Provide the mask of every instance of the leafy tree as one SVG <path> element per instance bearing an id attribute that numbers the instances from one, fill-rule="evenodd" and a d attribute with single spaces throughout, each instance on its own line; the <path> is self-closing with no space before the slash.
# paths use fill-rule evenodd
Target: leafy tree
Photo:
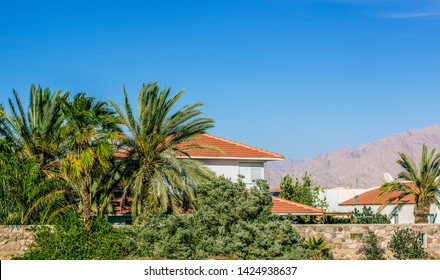
<path id="1" fill-rule="evenodd" d="M 62 129 L 61 134 L 65 140 L 66 154 L 62 161 L 62 177 L 73 191 L 74 190 L 80 198 L 85 227 L 89 228 L 91 221 L 91 192 L 98 182 L 102 175 L 108 173 L 111 167 L 111 161 L 114 156 L 115 150 L 114 142 L 122 140 L 124 136 L 119 127 L 120 120 L 105 102 L 97 101 L 93 97 L 88 97 L 83 93 L 76 94 L 72 101 L 66 100 L 61 106 L 66 118 L 66 122 Z"/>
<path id="2" fill-rule="evenodd" d="M 129 237 L 125 240 L 133 258 L 205 259 L 303 259 L 316 258 L 317 252 L 305 245 L 304 241 L 293 228 L 289 221 L 280 221 L 270 213 L 272 203 L 268 185 L 262 179 L 256 182 L 257 186 L 249 190 L 243 182 L 234 183 L 222 177 L 197 186 L 197 194 L 196 209 L 189 215 L 179 215 L 149 214 L 138 220 L 138 224 L 126 229 Z"/>
<path id="3" fill-rule="evenodd" d="M 389 224 L 390 222 L 389 218 L 386 215 L 378 213 L 374 213 L 371 207 L 363 206 L 362 211 L 359 211 L 356 207 L 353 211 L 353 223 L 362 224 Z"/>
<path id="4" fill-rule="evenodd" d="M 385 258 L 384 253 L 385 255 L 385 251 L 382 247 L 381 249 L 379 242 L 380 242 L 379 238 L 373 231 L 369 230 L 364 241 L 364 243 L 361 247 L 358 252 L 364 255 L 364 259 L 367 260 L 384 260 Z"/>
<path id="5" fill-rule="evenodd" d="M 420 232 L 415 231 L 409 228 L 402 228 L 395 231 L 391 239 L 388 244 L 388 248 L 393 252 L 393 256 L 397 259 L 424 259 L 428 257 L 427 253 L 423 247 L 423 241 Z"/>
<path id="6" fill-rule="evenodd" d="M 165 88 L 160 91 L 157 83 L 143 84 L 138 97 L 138 108 L 136 117 L 128 101 L 127 94 L 124 87 L 124 111 L 112 102 L 113 106 L 116 110 L 131 134 L 129 140 L 125 143 L 127 155 L 123 160 L 125 169 L 127 173 L 127 186 L 124 193 L 132 195 L 132 212 L 133 216 L 148 210 L 156 211 L 160 208 L 166 211 L 170 209 L 174 212 L 178 212 L 180 207 L 187 205 L 192 206 L 195 196 L 194 186 L 213 175 L 210 171 L 198 161 L 193 160 L 186 155 L 188 150 L 198 148 L 205 148 L 199 145 L 183 145 L 214 126 L 214 122 L 211 118 L 199 117 L 203 112 L 198 109 L 203 103 L 194 103 L 175 111 L 174 107 L 183 94 L 183 90 L 169 98 L 170 88 Z"/>
<path id="7" fill-rule="evenodd" d="M 16 144 L 26 156 L 36 156 L 43 172 L 53 168 L 53 161 L 59 157 L 61 152 L 61 143 L 60 132 L 64 119 L 63 113 L 60 107 L 60 101 L 64 101 L 68 98 L 69 92 L 62 93 L 58 90 L 51 94 L 49 87 L 44 89 L 39 86 L 32 85 L 30 91 L 30 102 L 27 115 L 17 92 L 13 89 L 13 93 L 15 100 L 15 106 L 13 101 L 9 99 L 10 114 L 0 105 L 0 136 L 11 142 Z"/>
<path id="8" fill-rule="evenodd" d="M 304 176 L 301 179 L 295 178 L 295 183 L 290 175 L 285 176 L 282 180 L 280 185 L 281 193 L 281 197 L 286 199 L 325 210 L 328 206 L 326 199 L 320 199 L 318 195 L 324 191 L 323 187 L 315 185 L 310 175 L 306 172 Z"/>
<path id="9" fill-rule="evenodd" d="M 381 193 L 379 197 L 382 197 L 387 194 L 397 192 L 397 194 L 388 199 L 382 206 L 381 209 L 393 202 L 397 201 L 403 203 L 407 203 L 402 199 L 407 196 L 411 196 L 414 197 L 415 201 L 414 213 L 415 223 L 427 223 L 430 210 L 430 205 L 434 203 L 439 207 L 440 203 L 438 198 L 440 181 L 438 178 L 440 175 L 440 154 L 436 154 L 433 148 L 429 153 L 426 146 L 423 144 L 421 161 L 418 168 L 412 159 L 406 153 L 399 153 L 400 159 L 396 162 L 405 170 L 398 174 L 398 178 L 403 180 L 412 182 L 414 187 L 402 182 L 396 181 L 386 183 L 380 187 Z"/>

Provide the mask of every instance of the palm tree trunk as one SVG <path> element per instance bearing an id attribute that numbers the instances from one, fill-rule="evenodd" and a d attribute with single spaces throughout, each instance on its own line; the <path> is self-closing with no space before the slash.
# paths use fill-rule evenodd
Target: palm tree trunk
<path id="1" fill-rule="evenodd" d="M 419 203 L 414 206 L 414 212 L 413 210 L 415 221 L 415 223 L 427 223 L 430 210 L 430 204 L 423 201 L 419 201 Z"/>
<path id="2" fill-rule="evenodd" d="M 90 195 L 89 190 L 87 187 L 87 185 L 83 185 L 81 189 L 81 194 L 83 206 L 83 215 L 85 228 L 88 229 L 86 230 L 90 229 L 91 221 L 90 211 L 91 207 L 90 202 Z"/>

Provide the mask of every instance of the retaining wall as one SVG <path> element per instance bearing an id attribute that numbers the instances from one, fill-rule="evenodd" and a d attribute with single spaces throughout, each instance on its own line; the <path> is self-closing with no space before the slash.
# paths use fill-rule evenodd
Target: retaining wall
<path id="1" fill-rule="evenodd" d="M 424 234 L 425 249 L 437 258 L 440 256 L 440 225 L 436 224 L 356 224 L 318 225 L 294 225 L 294 227 L 301 235 L 306 237 L 313 236 L 317 237 L 322 236 L 332 249 L 334 259 L 346 260 L 361 259 L 363 256 L 358 251 L 363 244 L 366 233 L 370 230 L 376 234 L 381 241 L 379 246 L 385 250 L 387 259 L 393 259 L 392 254 L 388 249 L 387 245 L 396 229 L 403 228 L 410 228 Z"/>
<path id="2" fill-rule="evenodd" d="M 392 253 L 387 249 L 387 245 L 395 230 L 399 228 L 410 228 L 425 234 L 425 244 L 426 250 L 433 254 L 438 258 L 440 255 L 440 224 L 410 224 L 406 225 L 398 224 L 364 224 L 360 224 L 322 225 L 318 224 L 316 225 L 294 225 L 293 227 L 304 237 L 314 236 L 316 237 L 323 236 L 332 249 L 333 254 L 335 259 L 346 260 L 361 259 L 362 255 L 357 252 L 363 244 L 365 234 L 370 230 L 374 232 L 381 240 L 380 246 L 386 250 L 387 259 L 392 259 Z M 32 230 L 32 226 L 0 226 L 0 259 L 4 260 L 9 259 L 14 256 L 22 255 L 27 249 L 34 238 Z"/>
<path id="3" fill-rule="evenodd" d="M 12 225 L 10 226 L 0 225 L 0 260 L 5 260 L 9 259 L 14 256 L 18 256 L 23 254 L 27 250 L 28 246 L 33 240 L 34 238 L 32 230 L 31 230 L 33 226 L 20 226 Z"/>

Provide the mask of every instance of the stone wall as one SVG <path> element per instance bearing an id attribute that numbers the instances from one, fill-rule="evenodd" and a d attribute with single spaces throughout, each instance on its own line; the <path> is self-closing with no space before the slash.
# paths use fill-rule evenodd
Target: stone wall
<path id="1" fill-rule="evenodd" d="M 20 226 L 12 225 L 10 226 L 0 225 L 0 260 L 5 260 L 9 259 L 14 256 L 18 256 L 23 254 L 27 250 L 28 246 L 33 240 L 33 233 L 31 230 L 32 226 Z"/>
<path id="2" fill-rule="evenodd" d="M 425 249 L 437 258 L 440 256 L 440 225 L 436 224 L 355 224 L 316 225 L 294 225 L 294 227 L 301 235 L 306 237 L 311 236 L 317 237 L 322 236 L 331 248 L 335 259 L 346 260 L 361 259 L 362 255 L 357 252 L 363 244 L 365 234 L 370 230 L 376 234 L 381 240 L 380 247 L 386 250 L 386 255 L 387 259 L 393 259 L 392 254 L 386 247 L 395 230 L 399 228 L 410 228 L 414 230 L 425 234 Z"/>
<path id="3" fill-rule="evenodd" d="M 425 240 L 426 242 L 425 246 L 427 250 L 438 258 L 440 257 L 440 224 L 419 224 L 397 225 L 393 224 L 383 225 L 373 224 L 369 225 L 353 224 L 329 225 L 318 225 L 294 225 L 294 227 L 301 235 L 306 237 L 311 236 L 317 237 L 322 236 L 331 247 L 335 259 L 347 260 L 360 259 L 363 257 L 357 252 L 363 243 L 363 238 L 369 229 L 381 238 L 380 246 L 386 250 L 387 258 L 392 260 L 392 254 L 387 248 L 387 244 L 396 229 L 401 228 L 409 228 L 426 234 Z M 31 230 L 32 226 L 0 226 L 0 259 L 3 260 L 23 254 L 33 240 L 33 233 Z"/>

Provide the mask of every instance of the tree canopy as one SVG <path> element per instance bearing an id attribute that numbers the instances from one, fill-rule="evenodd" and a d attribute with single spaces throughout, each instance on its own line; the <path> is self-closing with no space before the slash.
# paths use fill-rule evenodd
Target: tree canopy
<path id="1" fill-rule="evenodd" d="M 283 198 L 303 204 L 319 208 L 325 210 L 328 206 L 326 199 L 322 199 L 318 196 L 325 191 L 322 186 L 315 185 L 310 175 L 306 172 L 301 179 L 297 178 L 293 179 L 290 175 L 286 175 L 282 180 L 280 184 L 281 196 Z"/>

